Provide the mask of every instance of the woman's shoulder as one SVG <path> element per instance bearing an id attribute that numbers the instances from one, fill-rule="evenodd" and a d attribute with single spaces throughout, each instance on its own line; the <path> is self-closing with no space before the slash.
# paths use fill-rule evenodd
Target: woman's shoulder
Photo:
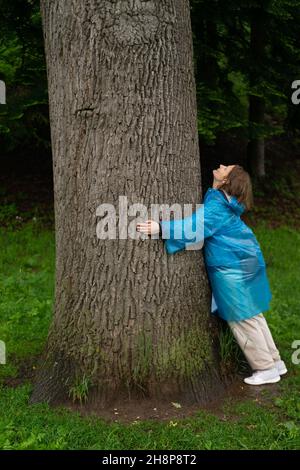
<path id="1" fill-rule="evenodd" d="M 225 198 L 226 200 L 226 195 L 220 190 L 216 188 L 210 187 L 209 187 L 206 192 L 204 197 L 203 202 L 204 203 L 210 200 L 221 200 Z"/>

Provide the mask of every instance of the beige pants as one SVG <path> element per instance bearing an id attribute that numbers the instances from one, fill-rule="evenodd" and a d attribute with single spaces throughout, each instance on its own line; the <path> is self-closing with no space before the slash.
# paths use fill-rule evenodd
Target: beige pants
<path id="1" fill-rule="evenodd" d="M 274 361 L 280 360 L 280 354 L 275 344 L 265 318 L 262 313 L 261 313 L 248 319 L 237 322 L 228 322 L 234 336 L 237 341 L 250 365 L 253 370 L 262 370 L 274 367 Z"/>

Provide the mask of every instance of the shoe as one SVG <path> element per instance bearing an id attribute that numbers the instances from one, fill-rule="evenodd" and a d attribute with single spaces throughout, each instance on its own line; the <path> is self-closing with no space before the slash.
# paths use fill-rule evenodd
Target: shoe
<path id="1" fill-rule="evenodd" d="M 277 367 L 272 367 L 274 368 L 263 370 L 259 370 L 253 373 L 253 375 L 244 379 L 244 382 L 251 385 L 260 385 L 270 383 L 275 383 L 281 380 Z"/>
<path id="2" fill-rule="evenodd" d="M 284 361 L 280 360 L 279 361 L 275 361 L 275 367 L 277 368 L 279 375 L 285 375 L 283 374 L 287 373 L 287 369 L 285 364 Z"/>

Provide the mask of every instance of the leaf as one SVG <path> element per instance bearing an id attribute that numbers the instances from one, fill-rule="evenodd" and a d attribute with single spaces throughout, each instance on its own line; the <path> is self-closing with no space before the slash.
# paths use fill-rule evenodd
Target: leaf
<path id="1" fill-rule="evenodd" d="M 181 404 L 175 402 L 171 402 L 174 407 L 177 408 L 181 408 Z"/>

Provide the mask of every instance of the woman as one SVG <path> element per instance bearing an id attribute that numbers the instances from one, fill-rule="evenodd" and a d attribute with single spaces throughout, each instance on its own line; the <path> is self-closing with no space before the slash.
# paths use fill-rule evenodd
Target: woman
<path id="1" fill-rule="evenodd" d="M 287 372 L 286 367 L 275 344 L 265 318 L 262 312 L 269 309 L 269 303 L 272 297 L 266 272 L 266 265 L 258 242 L 253 232 L 240 218 L 241 214 L 252 207 L 253 203 L 252 187 L 249 175 L 240 165 L 220 165 L 218 169 L 213 170 L 213 186 L 208 189 L 205 195 L 202 207 L 196 211 L 189 217 L 179 220 L 164 220 L 159 223 L 153 220 L 148 220 L 137 225 L 137 230 L 148 235 L 160 233 L 164 239 L 167 253 L 173 254 L 187 248 L 195 242 L 195 238 L 187 237 L 184 226 L 190 226 L 199 220 L 202 210 L 204 249 L 204 257 L 212 292 L 212 312 L 216 312 L 222 318 L 227 321 L 237 341 L 250 365 L 253 370 L 252 376 L 245 378 L 245 383 L 255 385 L 278 382 L 281 376 Z M 175 235 L 175 227 L 181 226 L 181 236 Z"/>

